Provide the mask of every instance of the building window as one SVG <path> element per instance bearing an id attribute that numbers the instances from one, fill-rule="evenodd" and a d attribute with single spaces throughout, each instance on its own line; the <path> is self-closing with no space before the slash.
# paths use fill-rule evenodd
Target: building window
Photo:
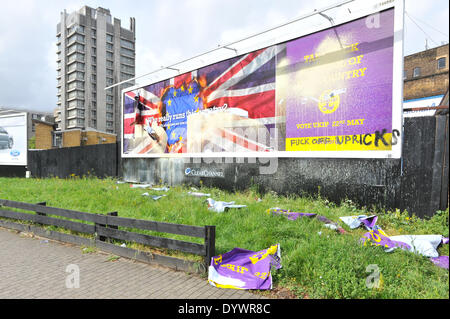
<path id="1" fill-rule="evenodd" d="M 403 79 L 407 79 L 407 70 L 404 70 L 403 75 Z"/>
<path id="2" fill-rule="evenodd" d="M 113 51 L 113 44 L 109 43 L 106 43 L 106 49 L 112 51 Z"/>
<path id="3" fill-rule="evenodd" d="M 53 132 L 52 139 L 52 146 L 55 147 L 62 147 L 62 132 Z"/>
<path id="4" fill-rule="evenodd" d="M 113 36 L 109 34 L 106 34 L 106 41 L 109 42 L 113 42 Z"/>
<path id="5" fill-rule="evenodd" d="M 108 51 L 106 53 L 106 58 L 113 60 L 113 53 Z"/>
<path id="6" fill-rule="evenodd" d="M 122 46 L 129 49 L 134 49 L 134 44 L 133 42 L 122 39 L 119 41 L 121 42 L 121 46 Z"/>
<path id="7" fill-rule="evenodd" d="M 443 58 L 439 58 L 437 61 L 437 68 L 440 69 L 444 69 L 446 66 L 446 57 L 441 57 Z"/>
<path id="8" fill-rule="evenodd" d="M 413 77 L 419 77 L 421 75 L 421 71 L 420 67 L 416 67 L 415 69 L 414 67 L 413 73 Z"/>
<path id="9" fill-rule="evenodd" d="M 109 128 L 113 127 L 113 122 L 109 121 L 106 122 L 106 127 L 110 127 Z"/>

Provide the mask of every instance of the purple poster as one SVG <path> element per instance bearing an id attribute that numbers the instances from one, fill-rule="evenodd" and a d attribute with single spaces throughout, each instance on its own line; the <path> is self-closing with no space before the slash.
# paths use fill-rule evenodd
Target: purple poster
<path id="1" fill-rule="evenodd" d="M 392 143 L 392 102 L 394 9 L 380 12 L 376 24 L 368 22 L 368 18 L 363 18 L 300 38 L 286 43 L 284 56 L 278 60 L 277 73 L 277 103 L 285 108 L 286 122 L 286 151 L 337 151 L 390 150 Z"/>

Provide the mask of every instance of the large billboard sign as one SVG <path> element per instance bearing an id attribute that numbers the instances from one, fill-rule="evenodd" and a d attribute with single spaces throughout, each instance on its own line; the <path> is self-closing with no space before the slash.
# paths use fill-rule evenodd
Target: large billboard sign
<path id="1" fill-rule="evenodd" d="M 330 18 L 333 26 L 254 50 L 234 57 L 208 64 L 191 71 L 144 86 L 131 88 L 123 91 L 123 157 L 214 156 L 315 157 L 398 158 L 401 154 L 402 113 L 403 23 L 403 1 L 386 1 L 378 3 L 369 10 L 363 10 L 357 18 L 337 24 Z"/>
<path id="2" fill-rule="evenodd" d="M 0 116 L 0 165 L 12 165 L 27 166 L 27 113 L 16 113 L 14 114 Z"/>

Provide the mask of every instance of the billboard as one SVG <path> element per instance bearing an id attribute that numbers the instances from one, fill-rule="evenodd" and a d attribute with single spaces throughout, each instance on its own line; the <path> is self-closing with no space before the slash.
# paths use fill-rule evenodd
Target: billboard
<path id="1" fill-rule="evenodd" d="M 385 1 L 377 4 L 369 11 L 362 10 L 359 17 L 291 39 L 206 65 L 173 77 L 144 86 L 123 90 L 123 128 L 122 157 L 217 156 L 312 157 L 400 157 L 402 124 L 403 12 L 403 2 Z"/>
<path id="2" fill-rule="evenodd" d="M 16 113 L 14 114 L 0 116 L 0 165 L 14 165 L 27 166 L 27 113 Z"/>

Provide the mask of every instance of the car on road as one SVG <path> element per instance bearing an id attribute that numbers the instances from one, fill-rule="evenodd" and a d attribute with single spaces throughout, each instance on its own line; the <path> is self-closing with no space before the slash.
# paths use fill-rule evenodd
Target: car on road
<path id="1" fill-rule="evenodd" d="M 12 136 L 10 136 L 8 132 L 2 127 L 0 127 L 0 148 L 2 149 L 7 148 L 11 149 L 13 147 L 14 141 Z"/>

